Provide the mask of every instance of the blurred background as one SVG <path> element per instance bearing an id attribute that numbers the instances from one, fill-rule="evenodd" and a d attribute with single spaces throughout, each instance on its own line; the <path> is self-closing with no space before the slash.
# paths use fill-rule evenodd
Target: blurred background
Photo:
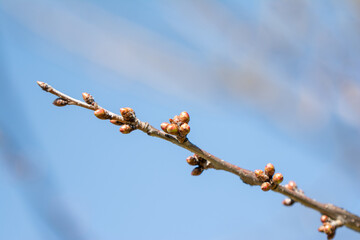
<path id="1" fill-rule="evenodd" d="M 190 153 L 162 140 L 149 137 L 140 132 L 121 136 L 118 127 L 96 119 L 91 111 L 71 106 L 57 108 L 51 104 L 55 97 L 42 91 L 35 81 L 43 81 L 80 100 L 82 92 L 90 92 L 101 105 L 117 113 L 120 107 L 133 107 L 140 119 L 156 126 L 185 110 L 191 115 L 189 140 L 211 153 L 239 166 L 252 170 L 262 168 L 270 161 L 283 174 L 286 182 L 294 179 L 307 195 L 322 202 L 330 202 L 360 215 L 360 69 L 360 3 L 353 0 L 236 1 L 232 0 L 160 1 L 40 0 L 0 0 L 0 182 L 0 239 L 12 240 L 29 239 L 113 240 L 118 239 L 209 239 L 214 240 L 263 239 L 265 233 L 267 239 L 325 239 L 325 235 L 318 233 L 320 214 L 298 204 L 289 208 L 282 206 L 283 196 L 245 185 L 236 176 L 220 171 L 208 170 L 199 177 L 190 176 L 192 168 L 184 161 Z M 359 234 L 346 228 L 339 228 L 336 239 L 359 239 Z"/>

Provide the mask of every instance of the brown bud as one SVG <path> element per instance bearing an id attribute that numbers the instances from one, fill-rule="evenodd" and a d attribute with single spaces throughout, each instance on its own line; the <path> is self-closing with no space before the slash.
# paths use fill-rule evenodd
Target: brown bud
<path id="1" fill-rule="evenodd" d="M 254 172 L 257 178 L 258 177 L 259 179 L 260 176 L 264 174 L 264 172 L 262 170 L 258 169 L 254 171 Z"/>
<path id="2" fill-rule="evenodd" d="M 283 175 L 281 173 L 278 173 L 274 174 L 274 175 L 272 179 L 275 184 L 280 184 L 283 180 Z"/>
<path id="3" fill-rule="evenodd" d="M 134 110 L 133 109 L 129 107 L 124 107 L 126 108 L 122 108 L 121 107 L 120 112 L 123 117 L 125 121 L 134 121 L 136 117 L 135 114 Z"/>
<path id="4" fill-rule="evenodd" d="M 179 131 L 182 136 L 186 136 L 190 131 L 190 127 L 187 123 L 183 123 L 180 127 Z"/>
<path id="5" fill-rule="evenodd" d="M 186 160 L 189 165 L 194 165 L 192 166 L 198 165 L 199 162 L 197 158 L 193 156 L 189 156 Z"/>
<path id="6" fill-rule="evenodd" d="M 191 173 L 192 176 L 198 176 L 205 170 L 201 167 L 196 167 L 196 169 L 195 167 Z"/>
<path id="7" fill-rule="evenodd" d="M 265 174 L 271 178 L 274 174 L 275 173 L 275 169 L 273 165 L 274 164 L 268 163 L 265 167 Z"/>
<path id="8" fill-rule="evenodd" d="M 102 119 L 109 119 L 110 117 L 109 115 L 105 110 L 101 108 L 102 109 L 99 109 L 95 111 L 94 110 L 94 114 L 97 118 Z"/>
<path id="9" fill-rule="evenodd" d="M 269 191 L 271 188 L 271 184 L 268 182 L 264 182 L 263 184 L 262 182 L 261 189 L 261 190 L 265 191 Z"/>
<path id="10" fill-rule="evenodd" d="M 123 125 L 123 123 L 115 119 L 111 119 L 113 120 L 110 120 L 110 124 L 111 123 L 115 125 L 119 125 L 119 126 Z"/>
<path id="11" fill-rule="evenodd" d="M 37 81 L 37 83 L 42 89 L 43 90 L 48 92 L 49 90 L 50 92 L 51 87 L 46 83 L 39 81 Z"/>
<path id="12" fill-rule="evenodd" d="M 85 102 L 91 105 L 95 102 L 93 96 L 88 93 L 84 93 L 86 92 L 82 93 L 82 96 Z"/>
<path id="13" fill-rule="evenodd" d="M 293 190 L 297 188 L 297 184 L 293 181 L 289 181 L 288 185 L 288 189 L 291 190 Z"/>
<path id="14" fill-rule="evenodd" d="M 55 99 L 53 103 L 55 106 L 62 107 L 68 105 L 68 101 L 62 98 L 59 98 Z"/>
<path id="15" fill-rule="evenodd" d="M 129 125 L 125 124 L 121 126 L 119 130 L 120 130 L 121 133 L 126 134 L 131 133 L 129 132 L 133 131 L 133 128 Z"/>
<path id="16" fill-rule="evenodd" d="M 187 123 L 190 121 L 190 117 L 188 113 L 184 111 L 179 114 L 179 118 L 180 122 Z"/>
<path id="17" fill-rule="evenodd" d="M 170 125 L 169 123 L 165 122 L 161 124 L 161 129 L 165 132 L 167 132 L 167 128 L 169 124 Z"/>
<path id="18" fill-rule="evenodd" d="M 324 232 L 324 225 L 321 225 L 318 229 L 319 232 Z"/>
<path id="19" fill-rule="evenodd" d="M 324 223 L 324 233 L 327 233 L 325 234 L 330 235 L 334 233 L 335 229 L 336 228 L 329 223 Z"/>
<path id="20" fill-rule="evenodd" d="M 168 128 L 166 129 L 168 133 L 175 135 L 178 133 L 178 129 L 179 130 L 177 125 L 175 124 L 170 124 L 166 127 Z"/>
<path id="21" fill-rule="evenodd" d="M 282 203 L 282 204 L 286 206 L 290 206 L 294 204 L 295 202 L 295 201 L 289 198 L 287 198 L 283 200 Z"/>
<path id="22" fill-rule="evenodd" d="M 323 223 L 327 222 L 329 218 L 327 217 L 329 216 L 323 215 L 322 215 L 320 219 L 322 223 Z"/>

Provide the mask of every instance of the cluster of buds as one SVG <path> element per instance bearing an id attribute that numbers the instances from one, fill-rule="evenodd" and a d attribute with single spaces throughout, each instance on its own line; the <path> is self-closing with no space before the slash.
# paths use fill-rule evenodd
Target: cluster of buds
<path id="1" fill-rule="evenodd" d="M 297 184 L 293 181 L 289 181 L 284 187 L 292 191 L 294 191 L 299 193 L 304 194 L 304 191 L 298 188 Z M 282 203 L 283 205 L 288 206 L 292 206 L 295 202 L 296 201 L 290 198 L 285 198 Z"/>
<path id="2" fill-rule="evenodd" d="M 125 121 L 129 122 L 129 124 L 124 124 L 114 119 L 110 120 L 110 122 L 116 125 L 120 125 L 120 132 L 124 134 L 128 134 L 137 128 L 135 126 L 134 124 L 136 119 L 136 117 L 135 113 L 133 109 L 129 107 L 119 109 L 122 116 Z"/>
<path id="3" fill-rule="evenodd" d="M 340 226 L 342 226 L 342 222 L 330 219 L 331 218 L 325 215 L 322 215 L 320 219 L 323 224 L 318 229 L 319 232 L 323 232 L 327 235 L 327 239 L 333 239 L 335 235 L 336 228 Z"/>
<path id="4" fill-rule="evenodd" d="M 184 111 L 185 112 L 182 112 L 178 115 L 174 116 L 174 118 L 169 120 L 170 123 L 165 122 L 161 124 L 161 128 L 164 132 L 177 136 L 180 142 L 184 142 L 188 133 L 190 132 L 190 127 L 188 124 L 190 120 L 190 117 L 188 113 Z"/>
<path id="5" fill-rule="evenodd" d="M 269 163 L 265 166 L 265 167 L 264 171 L 259 169 L 254 171 L 255 174 L 258 179 L 263 182 L 261 185 L 261 189 L 264 191 L 268 191 L 271 189 L 275 189 L 283 180 L 283 175 L 280 173 L 275 173 L 275 169 L 273 164 Z"/>
<path id="6" fill-rule="evenodd" d="M 191 175 L 196 176 L 198 176 L 206 169 L 212 168 L 212 166 L 210 162 L 205 159 L 201 157 L 196 154 L 192 155 L 194 156 L 189 156 L 186 160 L 189 165 L 193 166 L 197 166 L 192 170 Z"/>

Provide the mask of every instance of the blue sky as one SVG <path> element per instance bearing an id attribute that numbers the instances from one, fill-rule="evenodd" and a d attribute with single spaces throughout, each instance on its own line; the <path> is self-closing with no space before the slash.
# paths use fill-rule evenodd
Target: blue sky
<path id="1" fill-rule="evenodd" d="M 297 204 L 290 208 L 282 207 L 283 196 L 244 185 L 236 176 L 220 171 L 208 170 L 198 177 L 190 176 L 192 168 L 184 161 L 190 153 L 176 146 L 136 131 L 128 135 L 120 134 L 117 127 L 95 118 L 91 111 L 71 106 L 56 108 L 51 104 L 54 98 L 37 87 L 36 81 L 43 81 L 72 96 L 81 99 L 81 92 L 90 92 L 101 105 L 116 113 L 124 106 L 133 107 L 140 119 L 156 126 L 185 110 L 190 113 L 191 141 L 211 153 L 239 166 L 252 170 L 262 168 L 271 161 L 287 181 L 294 179 L 307 195 L 322 202 L 329 202 L 360 214 L 359 192 L 357 185 L 359 168 L 355 157 L 343 160 L 341 141 L 358 139 L 357 121 L 325 101 L 326 94 L 313 87 L 315 78 L 323 73 L 319 69 L 330 69 L 350 77 L 355 87 L 359 82 L 358 57 L 359 45 L 350 38 L 356 23 L 348 4 L 304 1 L 302 20 L 290 27 L 284 24 L 287 14 L 276 20 L 278 8 L 262 1 L 228 1 L 224 3 L 213 1 L 192 7 L 191 3 L 130 1 L 64 1 L 36 0 L 31 3 L 5 0 L 0 2 L 0 31 L 1 72 L 0 99 L 3 110 L 0 116 L 2 135 L 11 136 L 13 148 L 3 147 L 0 152 L 0 182 L 1 196 L 0 239 L 7 239 L 139 239 L 263 239 L 265 233 L 268 239 L 313 239 L 326 238 L 317 232 L 320 214 Z M 322 38 L 343 33 L 344 39 L 335 39 L 334 52 L 324 53 L 321 44 L 329 44 Z M 337 230 L 337 239 L 358 239 L 358 234 L 345 228 Z M 7 164 L 7 151 L 25 159 L 28 165 Z M 294 110 L 298 99 L 305 99 L 308 107 L 309 116 Z M 348 66 L 341 61 L 341 53 L 348 54 Z M 251 76 L 249 83 L 243 83 L 237 76 Z M 328 31 L 320 32 L 325 23 L 332 23 Z M 305 22 L 308 18 L 315 20 L 311 29 Z M 244 35 L 236 35 L 232 29 L 240 29 Z M 324 78 L 326 83 L 333 84 L 337 80 Z M 293 4 L 283 8 L 289 11 L 297 6 Z"/>

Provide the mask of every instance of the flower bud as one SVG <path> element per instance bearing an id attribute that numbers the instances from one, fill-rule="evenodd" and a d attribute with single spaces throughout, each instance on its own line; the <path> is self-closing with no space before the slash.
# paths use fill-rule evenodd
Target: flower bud
<path id="1" fill-rule="evenodd" d="M 295 190 L 297 188 L 297 184 L 293 181 L 289 181 L 288 185 L 288 189 L 291 190 Z"/>
<path id="2" fill-rule="evenodd" d="M 195 167 L 191 173 L 192 176 L 198 176 L 205 170 L 201 167 L 196 167 L 196 169 Z"/>
<path id="3" fill-rule="evenodd" d="M 55 106 L 62 107 L 68 105 L 68 101 L 62 98 L 59 98 L 55 99 L 53 103 Z"/>
<path id="4" fill-rule="evenodd" d="M 197 158 L 193 156 L 189 156 L 186 160 L 189 165 L 194 165 L 192 166 L 198 165 L 199 162 Z"/>
<path id="5" fill-rule="evenodd" d="M 169 123 L 165 122 L 161 124 L 161 129 L 165 132 L 167 132 L 167 128 L 169 124 L 170 125 Z"/>
<path id="6" fill-rule="evenodd" d="M 277 184 L 280 184 L 283 180 L 283 175 L 280 173 L 276 173 L 272 178 L 273 182 Z"/>
<path id="7" fill-rule="evenodd" d="M 334 233 L 335 229 L 336 228 L 329 223 L 324 223 L 324 233 L 327 233 L 325 234 L 330 235 Z"/>
<path id="8" fill-rule="evenodd" d="M 84 93 L 86 92 L 82 93 L 82 96 L 84 100 L 86 103 L 91 105 L 95 102 L 93 97 L 88 93 Z"/>
<path id="9" fill-rule="evenodd" d="M 265 174 L 271 178 L 274 174 L 275 173 L 275 169 L 273 165 L 274 164 L 268 163 L 265 167 Z"/>
<path id="10" fill-rule="evenodd" d="M 120 112 L 123 117 L 125 121 L 135 121 L 136 115 L 135 117 L 135 113 L 133 109 L 129 107 L 124 107 L 126 108 L 122 108 L 121 107 Z"/>
<path id="11" fill-rule="evenodd" d="M 190 127 L 187 123 L 183 123 L 180 127 L 179 131 L 182 136 L 186 136 L 190 131 Z"/>
<path id="12" fill-rule="evenodd" d="M 111 122 L 111 123 L 115 125 L 119 125 L 119 126 L 123 125 L 123 123 L 115 119 L 113 119 L 109 121 Z"/>
<path id="13" fill-rule="evenodd" d="M 318 229 L 319 232 L 324 232 L 324 225 L 321 225 Z"/>
<path id="14" fill-rule="evenodd" d="M 289 198 L 287 198 L 283 200 L 282 203 L 282 204 L 286 206 L 290 206 L 294 204 L 295 202 L 295 201 Z"/>
<path id="15" fill-rule="evenodd" d="M 175 124 L 170 124 L 166 127 L 168 128 L 166 129 L 168 133 L 175 135 L 178 133 L 178 129 L 179 130 L 177 125 Z"/>
<path id="16" fill-rule="evenodd" d="M 323 215 L 322 215 L 320 219 L 322 223 L 323 223 L 327 222 L 329 218 L 327 217 L 329 216 Z"/>
<path id="17" fill-rule="evenodd" d="M 265 191 L 269 191 L 271 188 L 271 184 L 268 182 L 264 182 L 263 184 L 262 182 L 261 189 L 261 190 Z"/>
<path id="18" fill-rule="evenodd" d="M 107 112 L 103 109 L 101 109 L 103 108 L 99 109 L 95 111 L 94 110 L 94 114 L 97 118 L 102 119 L 109 119 L 110 117 Z"/>
<path id="19" fill-rule="evenodd" d="M 133 131 L 133 128 L 129 125 L 125 124 L 121 126 L 119 130 L 120 130 L 121 133 L 126 134 L 131 133 L 129 132 Z"/>
<path id="20" fill-rule="evenodd" d="M 171 123 L 177 123 L 175 124 L 180 123 L 180 120 L 178 115 L 177 115 L 172 118 L 174 119 L 171 119 Z"/>
<path id="21" fill-rule="evenodd" d="M 258 178 L 265 173 L 262 171 L 263 170 L 258 169 L 254 171 L 255 174 L 257 178 Z"/>
<path id="22" fill-rule="evenodd" d="M 332 234 L 328 234 L 327 237 L 328 240 L 334 239 L 335 235 L 335 230 Z"/>
<path id="23" fill-rule="evenodd" d="M 190 117 L 188 113 L 184 111 L 179 114 L 179 118 L 180 122 L 187 123 L 190 121 Z"/>

